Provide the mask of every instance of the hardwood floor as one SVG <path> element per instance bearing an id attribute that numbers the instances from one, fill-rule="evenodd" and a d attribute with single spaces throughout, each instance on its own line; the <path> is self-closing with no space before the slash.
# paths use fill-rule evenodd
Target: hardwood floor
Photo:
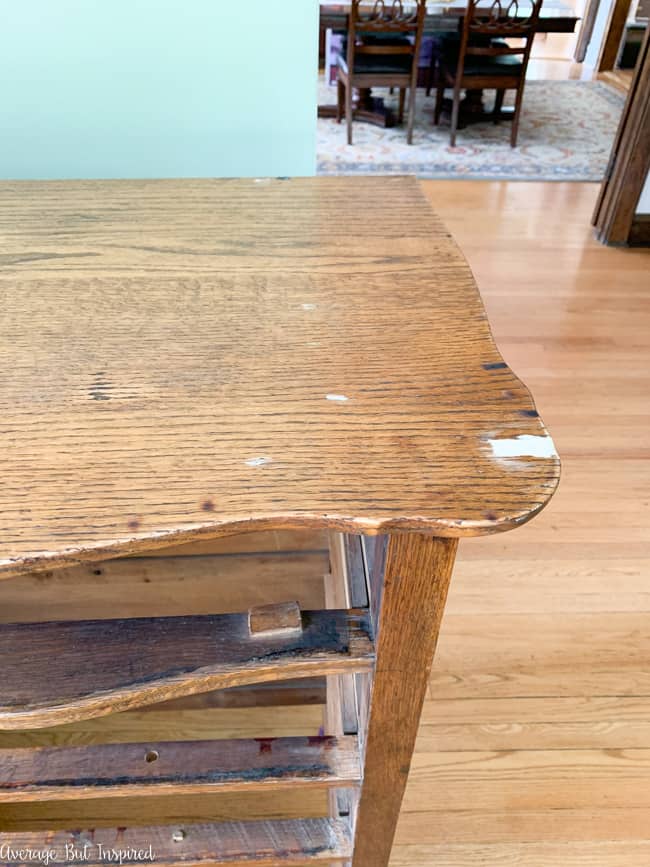
<path id="1" fill-rule="evenodd" d="M 536 520 L 510 534 L 462 542 L 391 862 L 392 867 L 646 867 L 650 862 L 650 442 L 648 434 L 650 348 L 650 251 L 603 248 L 593 240 L 589 222 L 597 185 L 425 181 L 425 191 L 464 250 L 476 276 L 502 354 L 532 390 L 563 459 L 563 479 L 555 499 Z M 197 612 L 279 599 L 298 598 L 305 608 L 322 604 L 322 576 L 327 567 L 324 537 L 273 533 L 176 550 L 173 570 L 152 557 L 0 582 L 0 619 L 90 617 L 113 599 L 112 616 Z M 0 733 L 0 748 L 34 743 L 38 737 L 52 743 L 300 734 L 316 734 L 323 715 L 319 706 L 245 709 L 189 705 L 142 710 L 36 733 Z M 0 823 L 6 828 L 85 826 L 227 818 L 240 816 L 321 815 L 324 797 L 298 792 L 281 808 L 276 797 L 244 801 L 233 796 L 104 800 L 48 805 L 0 805 Z M 48 610 L 27 607 L 33 581 Z"/>
<path id="2" fill-rule="evenodd" d="M 537 519 L 513 534 L 462 543 L 450 597 L 393 860 L 394 866 L 461 867 L 474 864 L 625 867 L 650 864 L 650 678 L 646 664 L 650 653 L 650 441 L 647 434 L 650 356 L 650 252 L 605 248 L 594 241 L 589 223 L 597 185 L 428 182 L 426 192 L 467 255 L 478 281 L 501 353 L 530 387 L 563 459 L 563 478 L 557 496 Z"/>
<path id="3" fill-rule="evenodd" d="M 633 77 L 633 70 L 624 70 L 616 69 L 603 72 L 597 74 L 597 78 L 614 87 L 623 93 L 627 93 L 630 89 Z"/>

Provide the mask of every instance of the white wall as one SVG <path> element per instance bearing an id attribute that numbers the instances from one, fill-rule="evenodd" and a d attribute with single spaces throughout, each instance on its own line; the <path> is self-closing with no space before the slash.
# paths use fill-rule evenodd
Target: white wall
<path id="1" fill-rule="evenodd" d="M 584 63 L 588 66 L 594 68 L 597 62 L 609 18 L 610 12 L 614 4 L 614 0 L 601 0 L 596 17 L 592 34 L 586 53 Z"/>
<path id="2" fill-rule="evenodd" d="M 0 177 L 16 179 L 52 178 L 307 175 L 315 173 L 318 13 L 317 0 L 233 0 L 16 0 L 0 4 L 0 80 L 2 84 L 2 119 L 0 123 Z"/>
<path id="3" fill-rule="evenodd" d="M 636 213 L 639 214 L 650 215 L 650 170 L 646 177 L 645 184 L 638 202 L 636 209 Z"/>

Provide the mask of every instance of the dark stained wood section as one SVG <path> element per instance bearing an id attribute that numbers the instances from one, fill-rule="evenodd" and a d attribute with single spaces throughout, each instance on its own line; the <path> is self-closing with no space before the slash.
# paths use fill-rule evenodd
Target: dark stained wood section
<path id="1" fill-rule="evenodd" d="M 375 658 L 365 611 L 335 611 L 302 612 L 303 631 L 249 636 L 247 614 L 239 614 L 0 625 L 0 670 L 2 674 L 0 729 L 35 728 L 97 716 L 189 694 L 250 683 L 368 670 Z"/>
<path id="2" fill-rule="evenodd" d="M 349 859 L 351 852 L 350 833 L 343 822 L 325 819 L 304 819 L 264 822 L 203 824 L 189 825 L 180 828 L 163 826 L 155 827 L 100 829 L 87 831 L 6 833 L 1 835 L 2 844 L 10 853 L 22 850 L 54 850 L 55 855 L 48 863 L 54 867 L 73 863 L 66 855 L 66 845 L 88 856 L 81 862 L 93 867 L 105 864 L 113 849 L 123 853 L 122 864 L 151 863 L 151 858 L 146 856 L 150 848 L 158 867 L 187 867 L 226 863 L 234 867 L 251 864 L 261 867 L 278 867 L 287 863 L 301 864 L 314 862 L 341 863 Z M 12 859 L 2 855 L 0 867 L 13 867 L 25 859 L 20 857 Z"/>
<path id="3" fill-rule="evenodd" d="M 255 529 L 325 527 L 352 532 L 422 531 L 450 537 L 505 531 L 526 521 L 546 504 L 557 484 L 560 464 L 527 390 L 504 363 L 494 344 L 471 271 L 413 179 L 397 177 L 348 178 L 81 182 L 4 182 L 0 184 L 0 296 L 0 365 L 9 372 L 0 393 L 3 434 L 0 568 L 4 576 Z"/>
<path id="4" fill-rule="evenodd" d="M 463 17 L 467 4 L 461 0 L 448 0 L 448 2 L 428 2 L 424 33 L 437 35 L 444 30 L 454 31 L 459 17 Z M 573 33 L 580 18 L 576 16 L 575 9 L 560 0 L 546 0 L 543 6 L 538 31 L 545 33 Z M 350 3 L 331 4 L 326 2 L 320 2 L 320 27 L 346 30 L 346 20 L 350 10 Z M 527 7 L 523 6 L 520 15 L 525 16 Z M 367 7 L 372 8 L 372 0 L 368 0 Z"/>
<path id="5" fill-rule="evenodd" d="M 356 737 L 265 738 L 234 740 L 92 745 L 83 747 L 0 749 L 0 802 L 57 800 L 69 798 L 204 793 L 215 791 L 240 791 L 263 790 L 303 785 L 344 786 L 361 782 Z"/>

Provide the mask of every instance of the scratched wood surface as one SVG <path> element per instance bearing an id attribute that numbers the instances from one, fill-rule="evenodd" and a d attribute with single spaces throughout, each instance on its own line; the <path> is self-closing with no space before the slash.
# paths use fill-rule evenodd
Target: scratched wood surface
<path id="1" fill-rule="evenodd" d="M 312 611 L 303 613 L 303 629 L 249 634 L 247 614 L 208 615 L 184 617 L 4 624 L 0 630 L 0 655 L 3 670 L 0 729 L 36 728 L 111 713 L 185 695 L 246 684 L 370 669 L 374 656 L 367 615 L 362 611 Z"/>
<path id="2" fill-rule="evenodd" d="M 343 822 L 324 819 L 310 819 L 297 821 L 206 824 L 196 824 L 179 828 L 160 826 L 137 828 L 97 829 L 93 831 L 11 833 L 4 836 L 0 859 L 1 867 L 24 861 L 24 857 L 11 855 L 28 849 L 52 852 L 50 864 L 59 867 L 77 860 L 95 867 L 120 858 L 116 853 L 122 852 L 123 863 L 155 863 L 163 867 L 203 865 L 226 863 L 234 867 L 253 863 L 259 867 L 275 867 L 287 863 L 302 865 L 316 861 L 322 863 L 340 863 L 348 860 L 351 849 L 349 831 Z"/>
<path id="3" fill-rule="evenodd" d="M 416 530 L 457 537 L 506 530 L 524 522 L 545 505 L 558 482 L 559 462 L 527 390 L 506 366 L 495 347 L 470 269 L 412 178 L 349 178 L 112 182 L 0 183 L 0 368 L 3 372 L 0 405 L 3 426 L 0 572 L 3 576 L 255 529 L 326 527 L 351 531 Z"/>
<path id="4" fill-rule="evenodd" d="M 353 786 L 360 783 L 361 773 L 356 737 L 323 737 L 286 738 L 224 739 L 209 741 L 157 742 L 118 744 L 113 743 L 69 748 L 53 747 L 0 749 L 0 802 L 38 801 L 87 798 L 128 797 L 156 794 L 190 794 L 313 787 Z"/>

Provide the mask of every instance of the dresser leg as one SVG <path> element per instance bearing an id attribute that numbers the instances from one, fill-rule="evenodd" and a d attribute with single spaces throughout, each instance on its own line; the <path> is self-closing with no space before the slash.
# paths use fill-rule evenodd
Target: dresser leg
<path id="1" fill-rule="evenodd" d="M 388 863 L 409 769 L 457 547 L 457 539 L 447 539 L 416 534 L 396 534 L 389 537 L 386 554 L 382 597 L 377 626 L 376 647 L 376 663 L 365 747 L 363 785 L 357 814 L 353 867 L 385 867 Z"/>

